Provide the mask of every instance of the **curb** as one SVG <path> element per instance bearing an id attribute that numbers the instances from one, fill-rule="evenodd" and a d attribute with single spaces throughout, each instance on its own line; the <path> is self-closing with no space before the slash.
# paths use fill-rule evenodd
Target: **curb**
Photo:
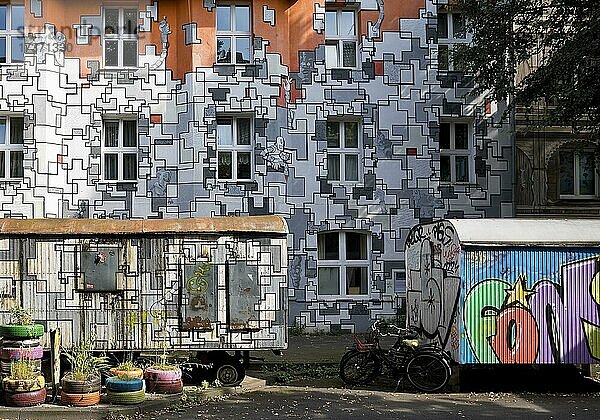
<path id="1" fill-rule="evenodd" d="M 146 400 L 141 404 L 134 406 L 118 406 L 109 404 L 106 395 L 102 396 L 101 403 L 93 407 L 68 407 L 52 404 L 45 404 L 35 407 L 19 408 L 0 406 L 0 419 L 31 420 L 48 420 L 54 418 L 64 420 L 101 420 L 123 416 L 138 416 L 144 413 L 157 411 L 166 409 L 182 400 L 182 395 L 170 395 L 146 394 Z M 191 396 L 198 400 L 193 403 L 198 403 L 212 398 L 259 390 L 266 386 L 266 381 L 261 379 L 246 376 L 240 387 L 227 388 L 212 388 L 204 389 L 194 386 L 185 386 L 183 395 Z"/>

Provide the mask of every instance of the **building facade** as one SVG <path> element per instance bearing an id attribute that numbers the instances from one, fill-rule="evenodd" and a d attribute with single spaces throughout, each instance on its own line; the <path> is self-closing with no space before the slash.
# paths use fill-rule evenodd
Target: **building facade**
<path id="1" fill-rule="evenodd" d="M 105 218 L 128 219 L 277 214 L 285 216 L 289 226 L 289 323 L 308 329 L 351 331 L 365 329 L 376 316 L 394 317 L 405 276 L 403 249 L 409 229 L 417 223 L 444 217 L 509 217 L 513 215 L 513 142 L 509 123 L 501 120 L 503 105 L 470 94 L 473 80 L 452 66 L 452 45 L 469 41 L 460 14 L 441 0 L 259 0 L 247 1 L 193 0 L 110 1 L 25 0 L 0 3 L 0 216 L 18 218 Z"/>

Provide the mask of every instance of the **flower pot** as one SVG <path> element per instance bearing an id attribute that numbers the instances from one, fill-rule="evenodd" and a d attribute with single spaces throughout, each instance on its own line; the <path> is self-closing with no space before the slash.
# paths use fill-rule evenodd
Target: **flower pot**
<path id="1" fill-rule="evenodd" d="M 122 380 L 117 377 L 112 377 L 106 379 L 106 387 L 108 391 L 117 392 L 127 392 L 138 391 L 143 389 L 143 381 L 138 378 L 132 378 L 129 380 Z"/>
<path id="2" fill-rule="evenodd" d="M 14 379 L 10 377 L 7 377 L 2 380 L 2 387 L 4 391 L 13 392 L 15 393 L 37 391 L 41 389 L 45 388 L 45 380 L 43 376 L 40 375 L 32 379 Z"/>
<path id="3" fill-rule="evenodd" d="M 112 376 L 129 376 L 129 377 L 142 379 L 143 377 L 143 370 L 140 368 L 136 368 L 132 370 L 124 370 L 116 368 L 111 368 L 108 373 Z"/>
<path id="4" fill-rule="evenodd" d="M 61 400 L 61 404 L 69 406 L 85 407 L 95 405 L 100 402 L 100 391 L 97 391 L 89 393 L 67 393 L 62 390 L 60 396 Z"/>
<path id="5" fill-rule="evenodd" d="M 61 380 L 61 387 L 63 392 L 67 394 L 89 394 L 94 393 L 100 391 L 101 387 L 101 380 L 99 376 L 94 376 L 86 380 L 77 380 L 73 378 L 71 374 L 66 374 Z"/>
<path id="6" fill-rule="evenodd" d="M 182 373 L 181 369 L 177 368 L 172 370 L 165 370 L 154 367 L 150 367 L 145 370 L 144 375 L 145 379 L 164 381 L 171 381 L 178 380 L 182 379 Z"/>
<path id="7" fill-rule="evenodd" d="M 167 394 L 175 394 L 183 392 L 183 382 L 181 379 L 177 380 L 161 380 L 145 379 L 146 387 L 146 393 Z"/>
<path id="8" fill-rule="evenodd" d="M 108 390 L 107 393 L 109 402 L 113 404 L 124 405 L 132 405 L 142 403 L 145 399 L 145 394 L 144 390 L 133 391 L 127 392 L 116 392 Z"/>
<path id="9" fill-rule="evenodd" d="M 4 400 L 6 404 L 10 406 L 21 407 L 29 407 L 39 405 L 45 402 L 46 396 L 46 391 L 45 387 L 35 391 L 23 392 L 18 392 L 4 391 Z"/>
<path id="10" fill-rule="evenodd" d="M 0 325 L 0 336 L 7 338 L 34 338 L 41 337 L 44 333 L 44 326 L 40 324 L 24 325 L 14 325 L 10 324 L 8 325 Z"/>

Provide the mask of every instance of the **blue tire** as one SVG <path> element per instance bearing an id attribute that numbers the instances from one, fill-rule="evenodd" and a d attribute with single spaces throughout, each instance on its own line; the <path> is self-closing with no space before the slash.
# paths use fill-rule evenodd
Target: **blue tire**
<path id="1" fill-rule="evenodd" d="M 143 380 L 137 378 L 133 378 L 129 380 L 122 380 L 115 377 L 111 377 L 106 379 L 106 386 L 107 390 L 115 392 L 130 392 L 139 391 L 143 389 Z"/>

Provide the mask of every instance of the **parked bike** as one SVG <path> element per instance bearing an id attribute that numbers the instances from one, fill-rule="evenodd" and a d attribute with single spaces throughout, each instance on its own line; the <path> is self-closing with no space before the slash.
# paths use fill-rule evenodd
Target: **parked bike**
<path id="1" fill-rule="evenodd" d="M 355 347 L 343 355 L 340 364 L 340 377 L 348 385 L 366 385 L 381 374 L 382 367 L 386 368 L 397 381 L 397 388 L 405 376 L 415 388 L 425 392 L 432 392 L 440 390 L 446 386 L 451 374 L 450 359 L 441 348 L 432 344 L 420 344 L 417 338 L 418 334 L 415 330 L 401 328 L 379 320 L 372 324 L 369 340 L 364 340 L 358 335 L 354 335 Z M 386 336 L 398 337 L 395 344 L 387 350 L 380 347 L 380 338 Z"/>

